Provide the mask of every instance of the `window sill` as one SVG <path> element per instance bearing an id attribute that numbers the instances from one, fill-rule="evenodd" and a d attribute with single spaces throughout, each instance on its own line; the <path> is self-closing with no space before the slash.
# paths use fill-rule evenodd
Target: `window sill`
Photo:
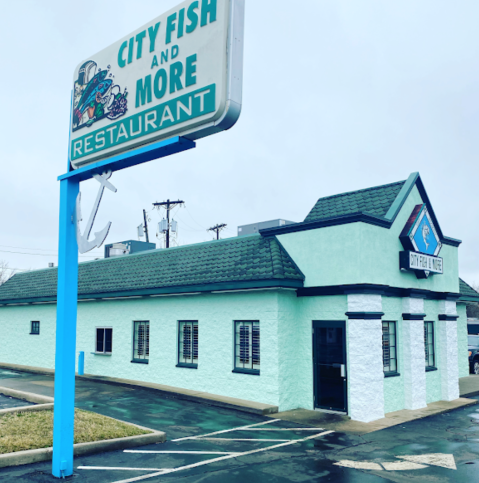
<path id="1" fill-rule="evenodd" d="M 430 372 L 439 370 L 436 368 L 438 367 L 436 367 L 429 366 L 425 368 L 426 372 Z"/>
<path id="2" fill-rule="evenodd" d="M 40 335 L 39 331 L 38 333 L 34 332 L 33 332 L 32 332 L 28 335 Z"/>
<path id="3" fill-rule="evenodd" d="M 397 377 L 401 375 L 400 373 L 396 372 L 385 372 L 384 375 L 385 378 L 392 377 Z"/>
<path id="4" fill-rule="evenodd" d="M 131 363 L 144 364 L 149 364 L 149 360 L 131 360 Z"/>
<path id="5" fill-rule="evenodd" d="M 176 366 L 178 368 L 185 368 L 196 369 L 198 368 L 198 364 L 179 363 L 178 363 Z"/>
<path id="6" fill-rule="evenodd" d="M 94 355 L 105 356 L 110 356 L 113 354 L 110 352 L 92 352 L 90 353 Z"/>
<path id="7" fill-rule="evenodd" d="M 236 373 L 247 374 L 251 375 L 255 375 L 259 376 L 260 375 L 260 371 L 259 370 L 247 369 L 236 368 L 231 372 Z"/>

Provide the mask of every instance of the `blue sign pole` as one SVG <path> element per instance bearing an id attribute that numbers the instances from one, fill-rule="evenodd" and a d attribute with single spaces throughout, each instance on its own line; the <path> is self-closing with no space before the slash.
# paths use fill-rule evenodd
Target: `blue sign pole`
<path id="1" fill-rule="evenodd" d="M 73 475 L 74 408 L 75 388 L 76 323 L 77 319 L 78 267 L 78 247 L 76 237 L 76 220 L 75 213 L 76 199 L 79 192 L 79 179 L 71 178 L 60 181 L 60 209 L 57 308 L 55 374 L 54 397 L 53 459 L 52 474 L 58 478 Z"/>
<path id="2" fill-rule="evenodd" d="M 185 151 L 196 147 L 195 142 L 181 137 L 175 137 L 159 142 L 71 171 L 59 177 L 60 185 L 60 210 L 57 309 L 55 370 L 54 407 L 53 450 L 52 475 L 59 478 L 73 475 L 74 411 L 77 309 L 78 289 L 78 254 L 76 204 L 80 182 L 91 178 L 95 175 L 100 175 L 106 171 L 112 172 L 132 167 L 149 161 Z"/>

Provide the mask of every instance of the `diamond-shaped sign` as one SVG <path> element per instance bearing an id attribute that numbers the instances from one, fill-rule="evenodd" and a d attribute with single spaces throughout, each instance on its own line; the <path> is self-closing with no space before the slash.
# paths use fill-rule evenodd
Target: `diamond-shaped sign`
<path id="1" fill-rule="evenodd" d="M 415 207 L 400 236 L 400 239 L 405 249 L 433 256 L 437 256 L 442 248 L 442 244 L 439 237 L 436 229 L 425 204 L 422 204 Z"/>
<path id="2" fill-rule="evenodd" d="M 420 215 L 411 232 L 410 237 L 415 249 L 415 251 L 435 256 L 439 255 L 442 245 L 440 241 L 427 209 L 425 206 Z"/>
<path id="3" fill-rule="evenodd" d="M 413 270 L 418 278 L 427 278 L 430 273 L 443 273 L 443 261 L 437 256 L 442 248 L 442 244 L 434 224 L 425 204 L 422 204 L 415 207 L 404 228 L 399 238 L 403 246 L 406 251 L 400 253 L 400 270 Z"/>

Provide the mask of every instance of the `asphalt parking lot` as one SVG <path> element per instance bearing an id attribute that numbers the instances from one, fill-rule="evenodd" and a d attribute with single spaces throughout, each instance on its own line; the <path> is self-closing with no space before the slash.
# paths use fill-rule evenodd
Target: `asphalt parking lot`
<path id="1" fill-rule="evenodd" d="M 75 474 L 67 480 L 82 482 L 111 483 L 176 481 L 191 482 L 324 482 L 434 482 L 479 481 L 479 408 L 474 406 L 360 436 L 324 431 L 318 428 L 306 428 L 294 423 L 162 396 L 152 390 L 125 387 L 89 381 L 78 381 L 76 406 L 166 432 L 168 442 L 132 449 L 75 458 Z M 39 463 L 20 467 L 0 469 L 0 480 L 8 482 L 43 482 L 58 481 L 50 475 L 50 463 Z M 21 373 L 5 375 L 0 370 L 0 386 L 7 386 L 51 395 L 53 391 L 53 377 Z"/>

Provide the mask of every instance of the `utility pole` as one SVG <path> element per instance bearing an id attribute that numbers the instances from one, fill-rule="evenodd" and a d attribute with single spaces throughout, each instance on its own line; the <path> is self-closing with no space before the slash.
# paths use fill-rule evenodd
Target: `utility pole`
<path id="1" fill-rule="evenodd" d="M 217 225 L 207 230 L 209 233 L 209 231 L 213 231 L 216 232 L 217 238 L 218 241 L 219 239 L 219 233 L 228 226 L 226 225 L 228 224 L 220 224 L 222 225 Z"/>
<path id="2" fill-rule="evenodd" d="M 167 212 L 167 222 L 166 243 L 166 248 L 169 248 L 170 222 L 170 210 L 174 208 L 175 206 L 179 205 L 184 204 L 184 201 L 179 200 L 175 201 L 170 201 L 169 198 L 166 202 L 158 203 L 153 203 L 154 208 L 155 207 L 159 207 L 164 206 Z"/>
<path id="3" fill-rule="evenodd" d="M 149 243 L 148 225 L 147 222 L 146 212 L 147 211 L 143 210 L 144 219 L 144 223 L 146 238 L 146 242 Z"/>

